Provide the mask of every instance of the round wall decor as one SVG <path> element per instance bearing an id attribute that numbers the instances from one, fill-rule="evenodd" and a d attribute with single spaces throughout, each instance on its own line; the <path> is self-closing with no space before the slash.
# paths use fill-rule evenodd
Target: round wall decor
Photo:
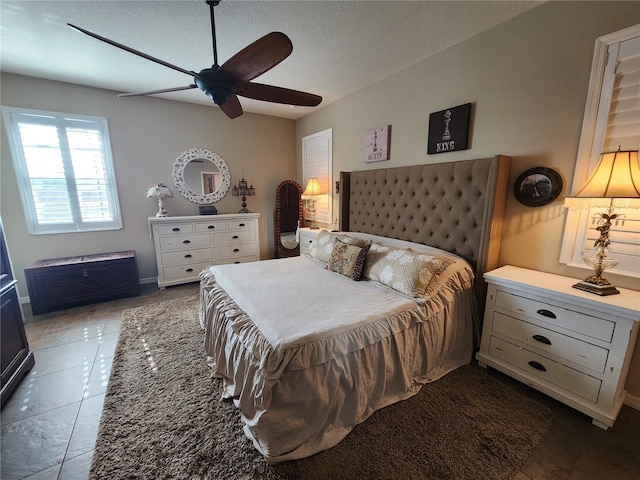
<path id="1" fill-rule="evenodd" d="M 563 183 L 561 176 L 555 170 L 544 167 L 534 167 L 523 172 L 517 179 L 514 185 L 514 194 L 517 200 L 525 205 L 535 207 L 545 205 L 556 199 L 562 191 Z"/>

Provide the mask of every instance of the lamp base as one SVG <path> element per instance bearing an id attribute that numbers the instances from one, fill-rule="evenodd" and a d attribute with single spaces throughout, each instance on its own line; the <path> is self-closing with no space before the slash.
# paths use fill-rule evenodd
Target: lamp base
<path id="1" fill-rule="evenodd" d="M 599 285 L 591 283 L 584 281 L 580 281 L 571 287 L 581 290 L 598 295 L 603 296 L 618 294 L 621 292 L 612 285 Z"/>

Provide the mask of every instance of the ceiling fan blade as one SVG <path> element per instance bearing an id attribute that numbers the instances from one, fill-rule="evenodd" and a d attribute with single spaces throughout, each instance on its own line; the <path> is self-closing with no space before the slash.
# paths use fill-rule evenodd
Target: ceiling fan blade
<path id="1" fill-rule="evenodd" d="M 246 82 L 264 73 L 282 61 L 291 54 L 293 47 L 289 38 L 284 34 L 280 32 L 271 32 L 249 45 L 229 59 L 220 67 L 219 72 L 223 73 L 231 78 L 237 83 Z"/>
<path id="2" fill-rule="evenodd" d="M 198 73 L 184 69 L 134 49 L 82 28 L 69 23 L 67 23 L 68 26 L 80 32 L 97 39 L 116 47 L 139 56 L 146 59 L 183 73 L 194 77 L 198 77 Z"/>
<path id="3" fill-rule="evenodd" d="M 274 86 L 251 82 L 247 82 L 238 86 L 236 93 L 245 97 L 270 102 L 302 106 L 317 106 L 322 101 L 322 97 L 317 95 L 300 91 Z"/>
<path id="4" fill-rule="evenodd" d="M 141 96 L 172 92 L 177 91 L 187 90 L 196 88 L 198 87 L 194 84 L 187 86 L 170 88 L 151 91 L 131 93 L 122 93 L 117 95 L 119 98 L 124 97 Z"/>
<path id="5" fill-rule="evenodd" d="M 236 95 L 231 93 L 227 95 L 226 99 L 223 104 L 219 104 L 219 106 L 227 116 L 231 119 L 233 119 L 243 114 L 243 110 L 239 100 Z"/>

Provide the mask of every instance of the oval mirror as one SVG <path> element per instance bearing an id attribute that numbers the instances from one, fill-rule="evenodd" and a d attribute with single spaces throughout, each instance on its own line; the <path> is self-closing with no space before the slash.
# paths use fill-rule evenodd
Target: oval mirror
<path id="1" fill-rule="evenodd" d="M 296 256 L 300 255 L 298 232 L 299 226 L 303 224 L 303 211 L 301 199 L 302 191 L 300 186 L 297 182 L 290 180 L 285 180 L 278 185 L 276 195 L 275 227 L 274 230 L 275 234 L 276 256 L 278 258 Z"/>
<path id="2" fill-rule="evenodd" d="M 198 204 L 211 204 L 223 198 L 230 186 L 230 172 L 224 160 L 214 152 L 204 149 L 195 148 L 184 152 L 176 159 L 173 168 L 173 175 L 174 183 L 180 193 L 189 200 Z"/>

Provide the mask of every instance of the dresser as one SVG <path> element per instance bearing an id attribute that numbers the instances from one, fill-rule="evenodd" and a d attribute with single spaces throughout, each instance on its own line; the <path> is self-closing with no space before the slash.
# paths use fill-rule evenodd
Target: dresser
<path id="1" fill-rule="evenodd" d="M 230 214 L 195 216 L 160 217 L 150 217 L 148 221 L 155 248 L 158 273 L 158 287 L 162 287 L 197 281 L 202 270 L 208 266 L 235 263 L 251 262 L 260 260 L 259 250 L 260 246 L 258 222 L 260 214 L 254 213 Z"/>
<path id="2" fill-rule="evenodd" d="M 613 425 L 626 396 L 625 383 L 640 323 L 640 292 L 620 288 L 621 294 L 602 297 L 572 288 L 576 279 L 510 266 L 506 266 L 484 274 L 488 287 L 481 345 L 476 357 L 481 367 L 491 366 L 564 403 L 592 417 L 594 424 L 604 429 Z"/>
<path id="3" fill-rule="evenodd" d="M 308 254 L 312 243 L 316 238 L 318 234 L 325 229 L 320 228 L 316 229 L 312 229 L 308 227 L 299 228 L 300 254 L 301 255 Z"/>

